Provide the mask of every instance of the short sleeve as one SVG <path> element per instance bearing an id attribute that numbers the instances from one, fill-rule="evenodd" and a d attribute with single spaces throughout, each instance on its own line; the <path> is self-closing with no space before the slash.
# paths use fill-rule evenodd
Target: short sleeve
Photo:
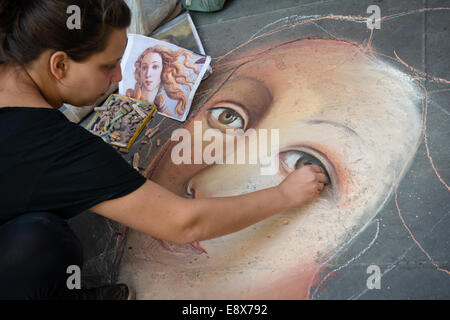
<path id="1" fill-rule="evenodd" d="M 109 145 L 99 137 L 94 135 L 85 129 L 75 124 L 66 125 L 61 137 L 54 140 L 53 159 L 48 167 L 41 173 L 40 178 L 36 180 L 29 204 L 28 211 L 46 211 L 55 213 L 65 218 L 69 218 L 94 206 L 104 201 L 122 197 L 136 190 L 146 182 L 146 178 L 134 169 Z"/>

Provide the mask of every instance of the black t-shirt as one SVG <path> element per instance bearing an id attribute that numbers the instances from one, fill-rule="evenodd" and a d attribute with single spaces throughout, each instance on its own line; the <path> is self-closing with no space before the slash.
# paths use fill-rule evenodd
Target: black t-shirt
<path id="1" fill-rule="evenodd" d="M 43 108 L 6 107 L 0 109 L 0 224 L 22 214 L 32 212 L 48 212 L 56 214 L 65 219 L 72 217 L 103 201 L 121 197 L 137 189 L 145 183 L 146 179 L 135 170 L 110 146 L 99 137 L 94 135 L 82 127 L 69 121 L 59 110 Z"/>

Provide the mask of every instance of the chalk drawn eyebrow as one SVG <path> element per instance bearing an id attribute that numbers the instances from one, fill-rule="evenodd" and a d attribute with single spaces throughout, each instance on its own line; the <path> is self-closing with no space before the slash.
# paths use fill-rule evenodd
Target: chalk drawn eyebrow
<path id="1" fill-rule="evenodd" d="M 311 120 L 304 120 L 300 122 L 305 123 L 311 125 L 315 125 L 324 124 L 343 129 L 347 132 L 351 134 L 360 138 L 358 134 L 352 129 L 345 125 L 344 124 L 329 120 L 318 120 L 315 119 Z"/>

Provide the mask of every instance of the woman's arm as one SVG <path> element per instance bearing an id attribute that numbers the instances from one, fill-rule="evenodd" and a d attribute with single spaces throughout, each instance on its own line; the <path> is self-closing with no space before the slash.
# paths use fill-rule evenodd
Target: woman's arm
<path id="1" fill-rule="evenodd" d="M 91 208 L 92 211 L 142 232 L 149 234 L 157 238 L 183 244 L 208 239 L 235 232 L 291 207 L 299 206 L 317 197 L 323 189 L 327 179 L 320 167 L 312 165 L 294 171 L 278 186 L 239 196 L 218 198 L 188 199 L 176 195 L 155 183 L 149 180 L 141 187 L 130 194 L 120 198 L 106 201 Z"/>

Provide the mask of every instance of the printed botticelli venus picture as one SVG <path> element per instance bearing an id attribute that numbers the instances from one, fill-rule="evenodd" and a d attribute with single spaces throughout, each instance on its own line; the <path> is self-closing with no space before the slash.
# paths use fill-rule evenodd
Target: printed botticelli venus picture
<path id="1" fill-rule="evenodd" d="M 128 34 L 128 44 L 121 63 L 123 78 L 119 85 L 119 93 L 135 99 L 156 104 L 159 113 L 176 120 L 183 121 L 187 118 L 193 98 L 198 87 L 210 64 L 210 57 L 187 50 L 166 42 L 135 34 Z"/>

